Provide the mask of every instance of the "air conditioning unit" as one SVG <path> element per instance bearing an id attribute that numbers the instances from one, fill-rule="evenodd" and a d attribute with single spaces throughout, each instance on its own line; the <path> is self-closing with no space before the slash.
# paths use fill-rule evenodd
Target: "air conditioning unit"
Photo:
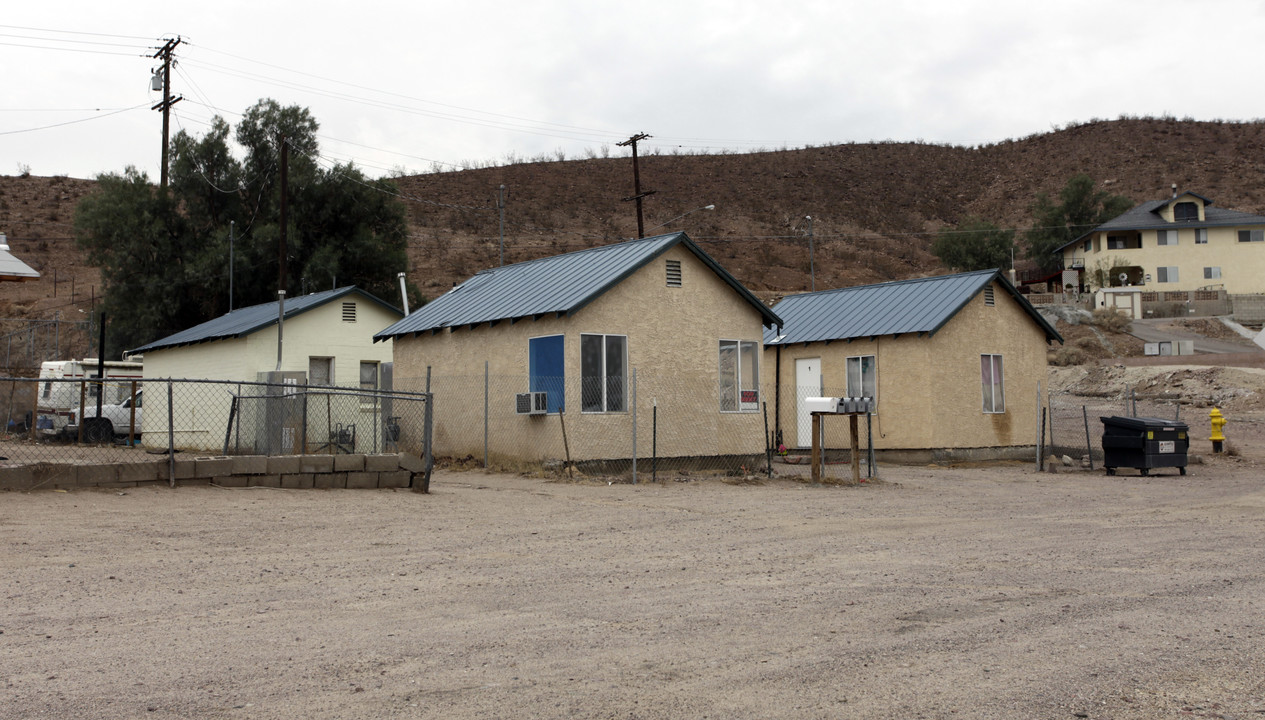
<path id="1" fill-rule="evenodd" d="M 536 392 L 520 393 L 516 394 L 516 413 L 520 415 L 542 415 L 547 413 L 547 392 Z"/>

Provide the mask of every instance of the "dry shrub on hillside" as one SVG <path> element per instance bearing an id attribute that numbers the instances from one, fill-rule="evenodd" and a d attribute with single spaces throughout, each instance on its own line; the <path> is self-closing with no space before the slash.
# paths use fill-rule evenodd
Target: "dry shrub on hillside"
<path id="1" fill-rule="evenodd" d="M 1128 316 L 1118 310 L 1106 308 L 1100 308 L 1093 311 L 1091 323 L 1096 326 L 1114 332 L 1126 332 L 1130 326 L 1131 320 Z"/>

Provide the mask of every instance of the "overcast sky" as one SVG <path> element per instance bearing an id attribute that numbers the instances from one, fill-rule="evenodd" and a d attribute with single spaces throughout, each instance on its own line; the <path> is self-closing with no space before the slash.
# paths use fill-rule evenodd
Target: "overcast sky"
<path id="1" fill-rule="evenodd" d="M 320 124 L 321 150 L 328 162 L 353 160 L 372 176 L 544 155 L 625 154 L 615 143 L 645 131 L 644 151 L 722 152 L 890 139 L 971 145 L 1042 133 L 1067 123 L 1126 115 L 1241 120 L 1265 117 L 1261 102 L 1265 3 L 1244 0 L 1119 2 L 1114 0 L 1032 3 L 995 0 L 916 1 L 696 0 L 613 2 L 598 0 L 347 2 L 272 3 L 266 0 L 203 2 L 78 1 L 9 3 L 0 18 L 0 174 L 67 175 L 86 178 L 134 165 L 158 179 L 162 116 L 149 108 L 162 97 L 149 89 L 156 47 L 179 35 L 172 90 L 185 98 L 173 110 L 172 129 L 202 134 L 217 113 L 231 124 L 260 97 L 308 107 Z"/>

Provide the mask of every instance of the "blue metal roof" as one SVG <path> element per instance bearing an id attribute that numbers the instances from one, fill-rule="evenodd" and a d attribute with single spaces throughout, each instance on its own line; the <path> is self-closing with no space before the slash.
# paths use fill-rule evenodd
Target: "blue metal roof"
<path id="1" fill-rule="evenodd" d="M 1049 340 L 1062 340 L 1061 336 L 1014 288 L 997 269 L 992 269 L 945 276 L 923 278 L 788 296 L 773 308 L 784 320 L 782 331 L 765 330 L 764 345 L 777 345 L 908 334 L 934 334 L 972 299 L 995 281 L 1011 294 L 1040 326 Z"/>
<path id="2" fill-rule="evenodd" d="M 473 327 L 483 323 L 548 315 L 571 316 L 639 269 L 671 248 L 680 245 L 689 250 L 761 312 L 765 326 L 782 323 L 777 316 L 683 233 L 678 232 L 649 238 L 628 241 L 486 270 L 479 273 L 376 335 L 377 341 L 401 335 L 461 327 Z"/>
<path id="3" fill-rule="evenodd" d="M 278 302 L 271 302 L 239 309 L 214 319 L 129 351 L 125 355 L 139 354 L 148 351 L 224 339 L 241 337 L 276 324 L 278 319 Z M 399 315 L 404 315 L 400 309 L 355 286 L 346 287 L 286 299 L 284 304 L 286 320 L 312 309 L 353 294 L 359 295 Z"/>

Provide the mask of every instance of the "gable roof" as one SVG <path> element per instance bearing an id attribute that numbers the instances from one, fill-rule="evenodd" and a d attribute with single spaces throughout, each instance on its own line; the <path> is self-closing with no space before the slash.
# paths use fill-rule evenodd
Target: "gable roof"
<path id="1" fill-rule="evenodd" d="M 1143 203 L 1082 234 L 1075 239 L 1055 249 L 1053 253 L 1060 253 L 1066 248 L 1082 241 L 1088 236 L 1097 232 L 1218 227 L 1245 225 L 1265 225 L 1265 216 L 1238 211 L 1212 207 L 1212 200 L 1192 192 L 1185 192 L 1178 196 Z M 1204 220 L 1166 221 L 1159 212 L 1164 208 L 1181 200 L 1184 195 L 1196 197 L 1204 202 Z"/>
<path id="2" fill-rule="evenodd" d="M 853 287 L 789 296 L 774 307 L 786 324 L 780 334 L 766 329 L 764 340 L 766 346 L 907 334 L 933 335 L 977 295 L 994 281 L 1012 296 L 1045 333 L 1047 340 L 1062 341 L 1062 337 L 1002 275 L 998 268 L 958 274 Z"/>
<path id="3" fill-rule="evenodd" d="M 19 281 L 34 280 L 40 278 L 40 273 L 13 255 L 7 245 L 0 243 L 0 280 Z"/>
<path id="4" fill-rule="evenodd" d="M 276 324 L 278 320 L 279 309 L 277 301 L 238 309 L 214 319 L 127 352 L 125 355 L 137 354 L 149 351 L 232 338 L 240 338 Z M 403 312 L 398 308 L 355 286 L 346 287 L 286 299 L 284 305 L 286 320 L 310 310 L 354 294 L 373 302 L 393 313 L 402 316 Z"/>
<path id="5" fill-rule="evenodd" d="M 678 232 L 648 238 L 628 241 L 490 269 L 480 272 L 376 335 L 374 341 L 447 328 L 474 327 L 484 323 L 550 315 L 570 317 L 610 289 L 671 248 L 681 246 L 692 253 L 761 313 L 765 326 L 781 325 L 781 319 L 683 233 Z"/>

